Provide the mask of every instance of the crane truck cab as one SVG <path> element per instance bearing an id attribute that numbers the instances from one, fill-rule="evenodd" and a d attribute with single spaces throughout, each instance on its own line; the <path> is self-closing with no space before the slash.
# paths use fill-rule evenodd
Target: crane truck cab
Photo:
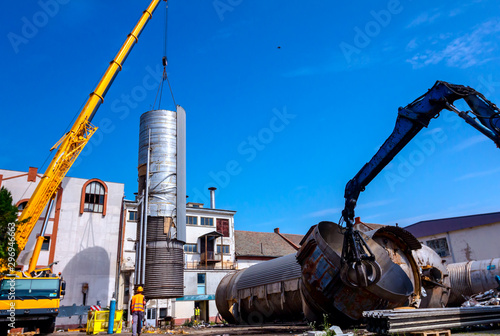
<path id="1" fill-rule="evenodd" d="M 55 322 L 59 309 L 60 302 L 64 297 L 66 284 L 64 280 L 58 275 L 48 271 L 38 272 L 37 277 L 24 277 L 23 272 L 18 272 L 0 277 L 0 336 L 7 335 L 7 330 L 14 328 L 25 328 L 25 331 L 35 331 L 39 329 L 40 333 L 50 333 L 55 331 Z"/>

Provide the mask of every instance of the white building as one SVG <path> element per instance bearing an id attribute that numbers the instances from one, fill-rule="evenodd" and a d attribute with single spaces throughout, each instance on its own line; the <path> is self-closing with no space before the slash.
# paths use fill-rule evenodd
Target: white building
<path id="1" fill-rule="evenodd" d="M 410 232 L 418 238 L 420 242 L 432 248 L 448 263 L 456 263 L 474 260 L 481 260 L 493 258 L 497 258 L 500 254 L 500 244 L 498 244 L 498 237 L 500 237 L 500 212 L 490 213 L 423 221 L 404 228 Z"/>
<path id="2" fill-rule="evenodd" d="M 124 184 L 92 179 L 88 180 L 79 178 L 65 177 L 62 182 L 53 207 L 45 234 L 46 239 L 39 258 L 37 267 L 46 266 L 58 262 L 52 266 L 55 274 L 61 272 L 67 284 L 65 297 L 61 302 L 61 306 L 84 305 L 92 305 L 100 301 L 104 307 L 108 305 L 116 289 L 118 247 L 124 190 Z M 36 168 L 30 168 L 28 172 L 13 171 L 0 169 L 0 184 L 11 192 L 15 203 L 21 211 L 34 191 L 42 175 L 37 173 Z M 18 261 L 20 267 L 26 270 L 33 250 L 37 235 L 40 231 L 43 218 L 47 215 L 45 210 L 34 229 L 24 250 L 20 255 Z M 86 321 L 85 317 L 81 320 L 77 317 L 63 317 L 61 313 L 56 322 L 57 326 L 75 327 Z"/>
<path id="3" fill-rule="evenodd" d="M 202 203 L 187 203 L 186 216 L 186 243 L 184 247 L 184 297 L 175 299 L 150 300 L 147 305 L 147 324 L 155 326 L 167 317 L 172 317 L 177 325 L 193 318 L 195 307 L 199 307 L 201 312 L 200 319 L 204 321 L 215 321 L 218 313 L 215 303 L 215 291 L 221 279 L 229 272 L 235 269 L 235 248 L 234 215 L 237 211 L 209 208 L 204 208 Z M 128 310 L 130 298 L 133 294 L 134 282 L 135 246 L 137 227 L 137 202 L 125 201 L 124 232 L 122 239 L 122 257 L 120 265 L 121 271 L 118 300 L 118 309 Z"/>

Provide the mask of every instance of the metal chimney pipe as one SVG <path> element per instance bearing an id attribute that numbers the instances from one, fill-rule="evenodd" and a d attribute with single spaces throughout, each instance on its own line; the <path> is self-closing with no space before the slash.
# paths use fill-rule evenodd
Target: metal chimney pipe
<path id="1" fill-rule="evenodd" d="M 211 187 L 207 189 L 210 190 L 210 207 L 211 209 L 215 209 L 215 190 L 218 189 L 214 187 Z"/>

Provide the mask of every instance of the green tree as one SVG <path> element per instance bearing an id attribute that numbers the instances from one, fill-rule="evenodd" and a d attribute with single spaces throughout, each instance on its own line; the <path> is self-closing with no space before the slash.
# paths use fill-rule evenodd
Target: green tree
<path id="1" fill-rule="evenodd" d="M 11 261 L 17 259 L 19 252 L 18 246 L 16 242 L 9 239 L 13 234 L 19 223 L 17 220 L 18 214 L 18 209 L 13 203 L 12 194 L 5 188 L 1 186 L 0 193 L 0 269 L 6 269 L 9 261 L 9 256 Z M 13 227 L 11 223 L 15 225 Z M 9 247 L 11 248 L 9 252 Z M 14 253 L 14 256 L 11 254 Z"/>

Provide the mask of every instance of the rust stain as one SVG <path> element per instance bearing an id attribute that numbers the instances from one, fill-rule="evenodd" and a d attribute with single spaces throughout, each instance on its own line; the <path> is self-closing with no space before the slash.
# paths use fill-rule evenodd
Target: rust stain
<path id="1" fill-rule="evenodd" d="M 466 247 L 463 250 L 467 261 L 471 261 L 472 259 L 472 254 L 473 252 L 471 248 L 468 243 L 466 243 Z"/>

